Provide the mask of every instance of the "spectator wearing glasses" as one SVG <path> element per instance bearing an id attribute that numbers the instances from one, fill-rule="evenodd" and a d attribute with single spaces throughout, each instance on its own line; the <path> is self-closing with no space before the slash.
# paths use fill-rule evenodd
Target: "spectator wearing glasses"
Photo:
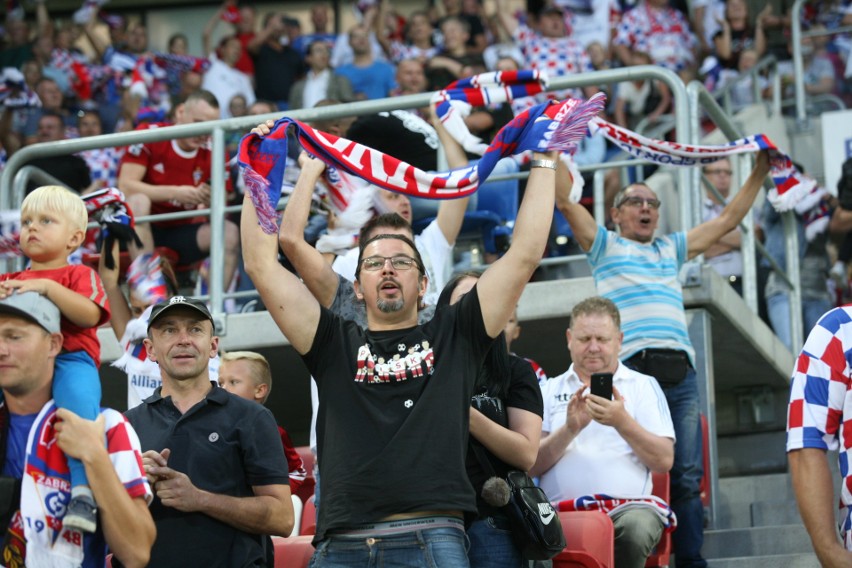
<path id="1" fill-rule="evenodd" d="M 704 253 L 705 260 L 724 278 L 728 280 L 737 293 L 742 295 L 742 271 L 741 234 L 738 227 L 723 236 L 709 247 Z M 713 163 L 705 165 L 702 169 L 703 174 L 718 192 L 722 199 L 707 188 L 703 204 L 702 220 L 706 222 L 716 218 L 720 215 L 729 199 L 733 171 L 729 159 L 723 158 Z"/>
<path id="2" fill-rule="evenodd" d="M 657 379 L 667 399 L 677 440 L 671 478 L 671 505 L 678 518 L 678 530 L 672 535 L 678 567 L 706 567 L 701 555 L 703 540 L 703 513 L 699 485 L 702 474 L 702 445 L 698 388 L 694 365 L 695 353 L 688 335 L 678 272 L 683 263 L 706 251 L 737 226 L 749 210 L 769 169 L 767 153 L 760 152 L 754 169 L 744 185 L 718 216 L 691 229 L 655 238 L 661 203 L 652 189 L 643 184 L 630 184 L 616 195 L 610 216 L 620 232 L 608 231 L 597 223 L 585 207 L 569 200 L 569 186 L 560 181 L 557 185 L 557 206 L 569 222 L 578 243 L 588 255 L 598 294 L 613 301 L 621 313 L 624 338 L 619 357 L 628 367 Z"/>

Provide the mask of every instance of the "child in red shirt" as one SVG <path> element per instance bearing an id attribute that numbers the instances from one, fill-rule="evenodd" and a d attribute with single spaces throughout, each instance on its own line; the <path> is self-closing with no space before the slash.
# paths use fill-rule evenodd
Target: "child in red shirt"
<path id="1" fill-rule="evenodd" d="M 101 390 L 98 368 L 100 361 L 100 346 L 96 331 L 97 327 L 109 320 L 110 315 L 107 297 L 98 274 L 89 267 L 68 264 L 67 257 L 83 243 L 88 219 L 85 205 L 79 196 L 60 186 L 44 186 L 35 190 L 24 199 L 21 208 L 20 247 L 31 262 L 30 268 L 21 272 L 0 275 L 0 299 L 17 292 L 34 291 L 44 296 L 57 305 L 62 315 L 63 351 L 56 359 L 52 393 L 57 406 L 67 409 L 88 420 L 96 420 L 99 414 Z M 82 461 L 68 457 L 71 479 L 71 497 L 63 521 L 63 526 L 89 533 L 96 532 L 97 511 Z"/>

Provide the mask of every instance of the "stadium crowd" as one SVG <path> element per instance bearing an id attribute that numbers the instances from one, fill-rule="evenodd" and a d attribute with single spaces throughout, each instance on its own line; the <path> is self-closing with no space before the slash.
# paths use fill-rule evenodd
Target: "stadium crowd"
<path id="1" fill-rule="evenodd" d="M 287 536 L 295 523 L 290 494 L 317 507 L 315 566 L 360 566 L 377 551 L 401 565 L 420 565 L 422 547 L 443 566 L 526 566 L 510 517 L 486 489 L 491 477 L 529 470 L 565 511 L 589 494 L 614 520 L 616 566 L 642 566 L 677 515 L 673 541 L 677 567 L 702 567 L 701 440 L 694 352 L 686 328 L 678 269 L 699 254 L 742 294 L 739 223 L 751 208 L 770 167 L 764 151 L 740 190 L 732 193 L 732 162 L 724 158 L 701 168 L 709 184 L 702 223 L 691 230 L 657 237 L 661 198 L 641 180 L 623 186 L 617 171 L 607 177 L 605 225 L 594 222 L 588 188 L 578 203 L 568 198 L 572 177 L 553 150 L 497 163 L 495 174 L 527 169 L 531 174 L 511 201 L 513 233 L 489 232 L 478 272 L 454 250 L 466 218 L 482 196 L 436 202 L 369 187 L 341 206 L 335 169 L 289 144 L 283 183 L 289 197 L 279 236 L 264 233 L 235 159 L 243 132 L 230 132 L 227 141 L 226 200 L 245 205 L 225 222 L 223 250 L 225 283 L 233 289 L 257 288 L 262 301 L 231 305 L 232 310 L 266 308 L 314 377 L 312 448 L 324 468 L 310 472 L 264 404 L 273 385 L 268 362 L 253 352 L 219 353 L 213 318 L 204 303 L 179 293 L 190 285 L 203 294 L 213 239 L 209 220 L 200 216 L 136 224 L 137 241 L 99 247 L 80 219 L 82 198 L 117 187 L 136 216 L 192 211 L 210 206 L 212 154 L 206 135 L 104 149 L 30 161 L 76 193 L 32 183 L 21 209 L 20 247 L 32 263 L 26 272 L 3 275 L 0 285 L 0 355 L 25 369 L 30 347 L 7 347 L 15 341 L 39 342 L 52 360 L 12 386 L 0 364 L 0 386 L 11 402 L 0 420 L 3 477 L 24 478 L 20 510 L 10 509 L 5 522 L 38 552 L 47 541 L 27 524 L 45 522 L 68 542 L 69 555 L 93 567 L 109 545 L 116 565 L 184 565 L 181 554 L 210 566 L 272 565 L 271 535 Z M 791 3 L 786 0 L 529 0 L 523 8 L 506 0 L 442 0 L 403 15 L 389 0 L 357 2 L 357 25 L 336 34 L 328 4 L 311 5 L 309 30 L 282 7 L 258 15 L 250 4 L 222 3 L 203 28 L 201 53 L 188 53 L 189 38 L 177 33 L 164 45 L 150 45 L 144 20 L 127 20 L 99 0 L 87 0 L 69 21 L 52 19 L 46 0 L 27 5 L 11 1 L 0 42 L 0 172 L 8 157 L 30 144 L 423 93 L 487 71 L 536 70 L 557 77 L 625 66 L 658 65 L 729 96 L 736 107 L 755 103 L 751 81 L 736 79 L 768 54 L 777 58 L 784 98 L 792 95 Z M 587 254 L 599 295 L 576 305 L 566 337 L 573 366 L 549 380 L 539 366 L 509 352 L 519 332 L 514 308 L 543 255 L 563 253 L 548 224 L 555 210 L 569 224 L 575 248 Z M 824 193 L 796 211 L 801 247 L 803 308 L 806 330 L 848 294 L 850 247 L 829 245 L 852 227 L 852 164 L 842 174 L 837 200 Z M 315 122 L 312 127 L 397 157 L 425 171 L 437 171 L 439 144 L 451 169 L 465 167 L 471 159 L 429 107 Z M 603 116 L 618 126 L 652 128 L 672 111 L 672 95 L 661 81 L 639 80 L 551 93 L 473 108 L 464 125 L 487 144 L 513 117 L 546 99 L 608 97 Z M 91 372 L 101 363 L 93 329 L 110 323 L 125 352 L 118 364 L 129 376 L 126 418 L 67 402 L 68 355 Z M 809 37 L 803 45 L 807 94 L 852 97 L 849 34 Z M 27 438 L 36 416 L 43 436 L 55 436 L 65 456 L 56 457 L 71 521 L 63 528 L 55 512 L 35 514 L 28 466 L 51 464 Z M 789 288 L 766 262 L 760 294 L 767 320 L 789 348 Z M 852 0 L 806 3 L 802 24 L 812 32 L 852 25 Z M 772 258 L 783 266 L 783 233 L 778 215 L 767 204 L 756 222 Z M 153 505 L 135 520 L 154 549 L 145 552 L 117 537 L 114 526 L 145 500 Z M 601 163 L 620 154 L 603 136 L 587 134 L 574 157 L 576 163 Z M 110 438 L 103 453 L 68 443 L 65 428 L 96 440 L 118 430 L 121 444 Z M 653 501 L 651 474 L 671 472 L 671 503 Z M 104 455 L 122 454 L 113 464 L 130 500 L 105 472 Z M 599 374 L 609 374 L 609 397 L 588 390 Z M 604 493 L 630 499 L 634 508 L 617 510 Z M 23 397 L 20 384 L 39 383 L 38 397 Z M 274 124 L 265 121 L 251 132 L 268 137 Z M 633 285 L 645 287 L 641 306 L 630 296 Z M 5 542 L 4 559 L 27 548 Z M 769 82 L 760 76 L 762 97 L 772 95 Z M 188 441 L 204 435 L 211 448 Z M 220 25 L 229 32 L 213 46 Z"/>

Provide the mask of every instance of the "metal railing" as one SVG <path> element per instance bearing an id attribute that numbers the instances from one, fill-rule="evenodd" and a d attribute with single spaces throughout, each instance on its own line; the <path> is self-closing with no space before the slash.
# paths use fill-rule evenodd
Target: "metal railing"
<path id="1" fill-rule="evenodd" d="M 0 208 L 17 209 L 23 197 L 23 184 L 13 186 L 13 181 L 27 162 L 36 158 L 70 154 L 97 148 L 125 146 L 188 137 L 210 135 L 212 139 L 211 202 L 209 210 L 211 229 L 211 243 L 222 243 L 224 238 L 225 206 L 225 155 L 224 132 L 234 130 L 247 131 L 263 120 L 280 118 L 283 113 L 269 114 L 190 124 L 30 145 L 21 149 L 10 157 L 0 179 Z M 558 90 L 637 80 L 660 80 L 672 90 L 678 137 L 685 141 L 689 137 L 688 104 L 685 86 L 676 74 L 666 69 L 655 66 L 637 66 L 550 79 L 549 90 Z M 432 93 L 420 94 L 287 112 L 287 116 L 304 121 L 311 121 L 372 114 L 384 111 L 425 107 L 429 104 Z M 234 295 L 225 295 L 223 281 L 224 252 L 222 246 L 211 246 L 209 283 L 211 310 L 218 323 L 224 323 L 223 299 Z M 686 213 L 692 208 L 692 193 L 685 191 L 681 193 L 680 206 L 683 229 L 688 229 L 689 217 Z M 688 187 L 689 171 L 680 171 L 680 187 Z M 202 211 L 192 211 L 194 216 L 200 215 Z"/>
<path id="2" fill-rule="evenodd" d="M 791 10 L 791 19 L 794 73 L 794 88 L 797 126 L 802 129 L 807 128 L 808 122 L 804 76 L 804 62 L 802 50 L 802 39 L 807 38 L 828 36 L 852 32 L 852 26 L 846 26 L 827 30 L 802 32 L 802 9 L 808 0 L 795 0 Z"/>
<path id="3" fill-rule="evenodd" d="M 782 270 L 768 254 L 765 248 L 755 238 L 753 216 L 751 208 L 740 226 L 742 230 L 741 250 L 743 259 L 743 296 L 748 306 L 754 313 L 758 313 L 756 251 L 769 260 L 773 267 L 791 288 L 790 295 L 790 320 L 792 345 L 802 345 L 803 336 L 798 240 L 793 212 L 789 211 L 782 214 L 785 236 L 786 270 Z M 690 101 L 691 120 L 693 121 L 693 143 L 698 143 L 697 126 L 700 119 L 699 110 L 703 108 L 725 136 L 730 140 L 742 138 L 743 134 L 701 82 L 692 81 L 687 88 Z M 743 155 L 738 161 L 739 180 L 745 180 L 749 174 L 749 168 Z M 693 168 L 691 173 L 695 187 L 701 187 L 701 172 L 699 168 Z M 699 206 L 693 213 L 694 224 L 700 223 L 702 214 Z M 772 183 L 768 179 L 763 183 L 767 189 L 772 189 Z M 709 185 L 705 178 L 704 183 Z"/>
<path id="4" fill-rule="evenodd" d="M 760 60 L 754 67 L 741 73 L 730 81 L 721 89 L 713 94 L 717 101 L 721 100 L 725 111 L 731 116 L 736 110 L 733 105 L 731 96 L 733 89 L 739 84 L 750 78 L 754 103 L 760 103 L 763 99 L 760 87 L 760 77 L 765 72 L 769 71 L 769 81 L 772 86 L 772 98 L 771 107 L 773 115 L 780 113 L 782 108 L 781 97 L 781 78 L 777 68 L 777 59 L 772 54 Z"/>

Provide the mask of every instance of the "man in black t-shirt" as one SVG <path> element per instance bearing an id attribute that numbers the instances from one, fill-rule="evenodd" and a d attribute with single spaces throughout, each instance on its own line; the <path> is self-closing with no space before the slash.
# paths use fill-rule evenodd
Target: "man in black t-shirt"
<path id="1" fill-rule="evenodd" d="M 242 224 L 244 265 L 276 323 L 305 362 L 318 384 L 320 408 L 317 424 L 318 460 L 322 476 L 322 501 L 315 540 L 317 564 L 363 565 L 378 552 L 389 563 L 412 566 L 467 566 L 462 514 L 475 511 L 474 493 L 465 473 L 464 462 L 467 440 L 470 397 L 477 372 L 492 339 L 500 333 L 543 252 L 547 237 L 554 204 L 555 153 L 537 154 L 525 197 L 518 214 L 512 248 L 483 274 L 474 291 L 457 304 L 440 311 L 429 323 L 417 325 L 418 303 L 428 287 L 423 264 L 413 242 L 398 234 L 379 234 L 361 244 L 354 295 L 366 305 L 368 329 L 338 318 L 322 307 L 303 284 L 277 262 L 277 235 L 262 233 L 250 198 L 244 201 Z"/>

